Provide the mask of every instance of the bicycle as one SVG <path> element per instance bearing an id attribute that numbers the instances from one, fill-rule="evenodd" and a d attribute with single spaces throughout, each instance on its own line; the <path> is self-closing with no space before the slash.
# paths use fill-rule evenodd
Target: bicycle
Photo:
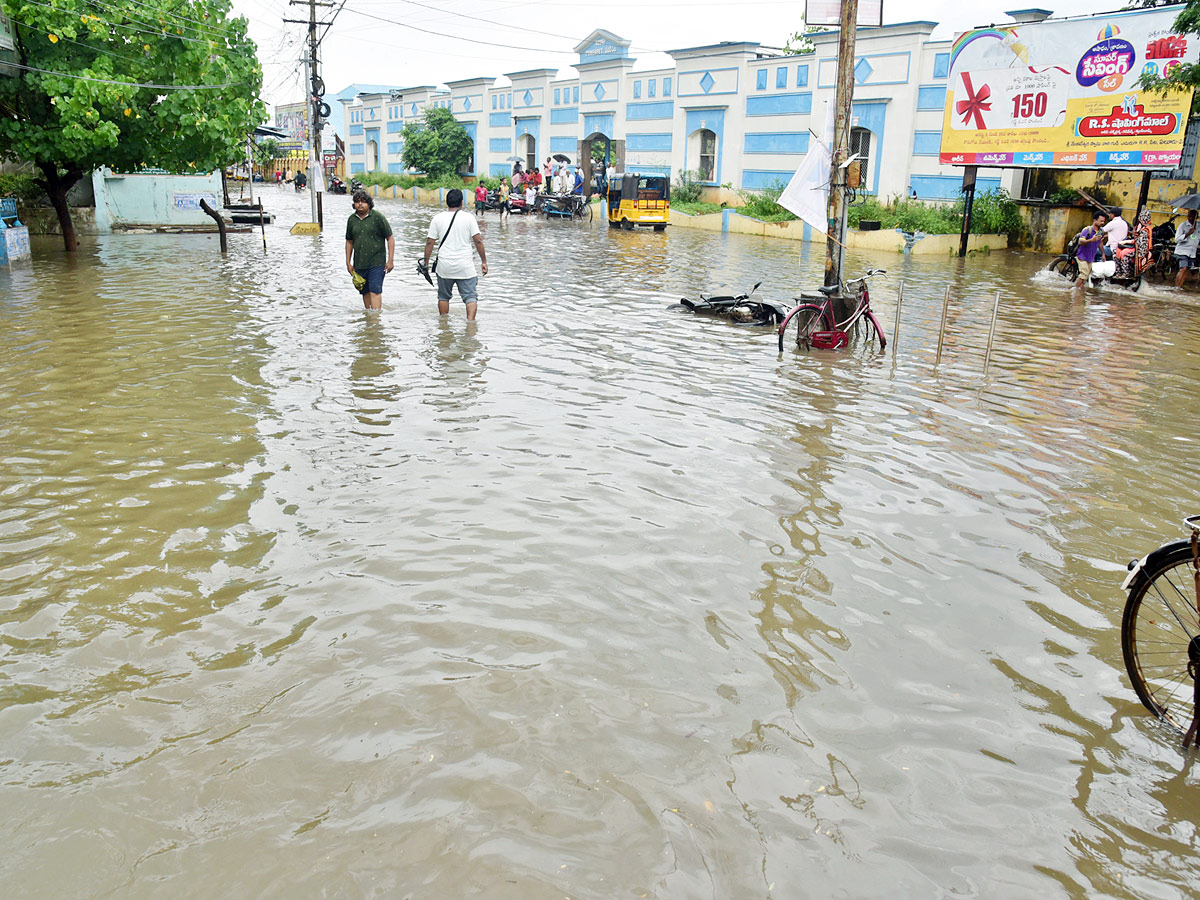
<path id="1" fill-rule="evenodd" d="M 1122 651 L 1127 671 L 1137 696 L 1147 709 L 1172 728 L 1185 733 L 1183 750 L 1194 742 L 1200 747 L 1200 579 L 1200 515 L 1193 515 L 1183 520 L 1192 536 L 1162 545 L 1140 560 L 1131 561 L 1121 589 L 1129 593 L 1123 612 L 1121 629 Z"/>
<path id="2" fill-rule="evenodd" d="M 868 283 L 869 278 L 887 273 L 885 269 L 870 269 L 863 275 L 845 282 L 842 287 L 847 294 L 858 294 L 855 309 L 845 320 L 837 322 L 832 298 L 839 293 L 839 286 L 824 286 L 817 289 L 818 295 L 802 294 L 798 305 L 789 311 L 778 328 L 778 348 L 783 351 L 785 333 L 792 322 L 796 322 L 796 341 L 798 346 L 826 349 L 838 349 L 848 346 L 851 332 L 855 331 L 865 318 L 879 339 L 881 351 L 886 347 L 886 340 L 881 325 L 871 310 Z"/>

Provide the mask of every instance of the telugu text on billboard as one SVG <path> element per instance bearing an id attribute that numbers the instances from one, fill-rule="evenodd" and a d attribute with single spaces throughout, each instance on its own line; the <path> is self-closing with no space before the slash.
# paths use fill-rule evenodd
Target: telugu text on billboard
<path id="1" fill-rule="evenodd" d="M 1192 90 L 1152 93 L 1140 90 L 1136 84 L 1144 72 L 1165 75 L 1185 62 L 1197 62 L 1200 39 L 1173 31 L 1176 9 L 1123 11 L 1083 18 L 983 28 L 961 34 L 953 44 L 943 122 L 940 157 L 943 164 L 1027 167 L 1173 168 L 1179 164 L 1191 101 Z"/>

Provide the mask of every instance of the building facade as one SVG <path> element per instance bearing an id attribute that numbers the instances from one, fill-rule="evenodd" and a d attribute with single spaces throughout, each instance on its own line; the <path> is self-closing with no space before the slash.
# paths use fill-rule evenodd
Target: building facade
<path id="1" fill-rule="evenodd" d="M 575 163 L 586 141 L 602 138 L 623 142 L 622 170 L 678 176 L 684 170 L 696 172 L 703 183 L 755 190 L 786 184 L 825 125 L 825 110 L 835 96 L 838 32 L 811 33 L 812 52 L 790 56 L 744 41 L 670 51 L 672 68 L 635 71 L 628 41 L 600 28 L 575 47 L 579 60 L 568 78 L 549 68 L 506 73 L 507 84 L 497 86 L 496 76 L 386 91 L 363 92 L 344 100 L 349 172 L 403 172 L 401 131 L 406 123 L 420 121 L 428 107 L 446 107 L 466 129 L 475 147 L 464 174 L 506 175 L 517 158 L 528 168 L 557 153 Z M 939 162 L 940 136 L 950 66 L 951 42 L 930 40 L 936 22 L 919 21 L 857 31 L 851 147 L 861 157 L 864 191 L 884 198 L 915 195 L 925 200 L 958 198 L 963 170 Z M 976 187 L 1014 189 L 1020 173 L 980 168 Z"/>

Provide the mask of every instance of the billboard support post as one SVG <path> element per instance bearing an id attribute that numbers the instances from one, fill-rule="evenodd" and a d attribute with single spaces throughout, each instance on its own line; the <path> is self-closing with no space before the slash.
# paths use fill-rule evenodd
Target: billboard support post
<path id="1" fill-rule="evenodd" d="M 967 253 L 969 235 L 971 230 L 971 223 L 976 186 L 977 166 L 965 166 L 963 172 L 962 191 L 964 195 L 964 210 L 960 239 L 959 258 L 965 257 Z"/>
<path id="2" fill-rule="evenodd" d="M 826 242 L 826 256 L 824 282 L 826 286 L 840 286 L 844 256 L 845 226 L 846 217 L 845 192 L 848 168 L 843 165 L 849 153 L 849 128 L 853 98 L 855 50 L 858 0 L 843 0 L 841 6 L 835 106 L 835 119 L 831 145 L 830 187 L 827 210 L 828 234 L 831 239 Z"/>
<path id="3" fill-rule="evenodd" d="M 1137 208 L 1135 215 L 1135 221 L 1147 204 L 1150 185 L 1151 172 L 1147 170 L 1142 172 L 1142 177 Z"/>

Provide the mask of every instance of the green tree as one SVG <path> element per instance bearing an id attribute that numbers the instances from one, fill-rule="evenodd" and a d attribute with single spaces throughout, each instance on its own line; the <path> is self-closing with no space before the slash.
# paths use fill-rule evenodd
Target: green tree
<path id="1" fill-rule="evenodd" d="M 1169 91 L 1195 89 L 1200 87 L 1200 63 L 1184 63 L 1177 67 L 1165 78 L 1159 75 L 1142 74 L 1138 82 L 1138 86 L 1152 92 L 1165 93 Z M 1175 19 L 1173 27 L 1178 34 L 1200 35 L 1200 0 L 1189 0 Z M 1156 0 L 1135 0 L 1129 4 L 1129 8 L 1143 8 L 1156 6 Z M 1192 114 L 1200 113 L 1200 92 L 1193 93 Z"/>
<path id="2" fill-rule="evenodd" d="M 39 170 L 38 181 L 56 209 L 67 251 L 76 249 L 76 235 L 65 196 L 74 182 L 104 164 L 122 172 L 153 166 L 177 173 L 208 172 L 242 159 L 246 134 L 265 119 L 265 108 L 258 98 L 263 76 L 243 18 L 229 18 L 230 0 L 107 0 L 103 5 L 85 0 L 0 0 L 0 9 L 13 20 L 15 65 L 1 67 L 0 90 L 0 155 L 31 161 Z"/>
<path id="3" fill-rule="evenodd" d="M 451 112 L 444 108 L 426 108 L 423 124 L 412 123 L 405 125 L 401 134 L 404 143 L 402 161 L 406 168 L 413 169 L 433 178 L 456 174 L 470 161 L 473 147 L 471 139 L 463 126 L 455 120 Z"/>
<path id="4" fill-rule="evenodd" d="M 254 162 L 259 165 L 266 165 L 272 160 L 282 156 L 283 152 L 277 140 L 273 138 L 264 138 L 254 144 Z"/>

